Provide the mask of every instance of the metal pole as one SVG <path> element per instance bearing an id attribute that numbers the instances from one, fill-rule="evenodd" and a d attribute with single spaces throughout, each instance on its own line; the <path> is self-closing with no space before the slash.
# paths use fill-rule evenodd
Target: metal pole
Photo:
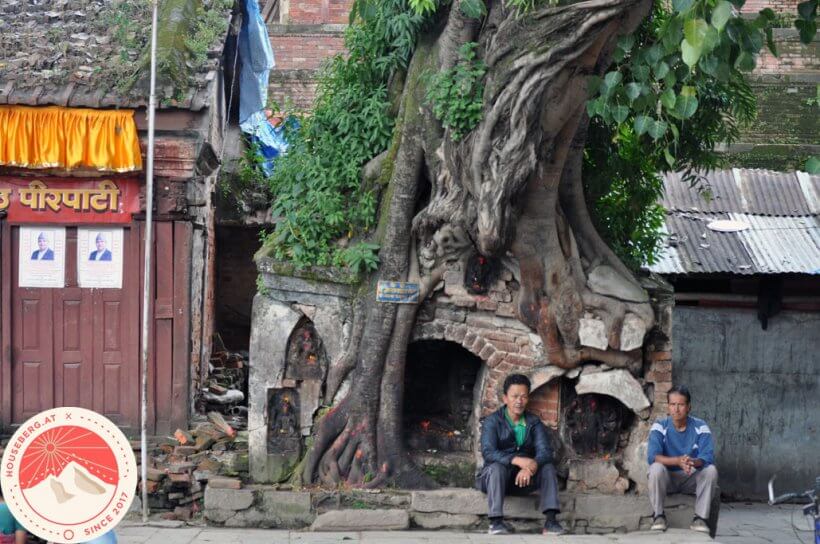
<path id="1" fill-rule="evenodd" d="M 152 219 L 153 213 L 153 180 L 156 96 L 155 97 L 156 77 L 158 0 L 152 0 L 151 54 L 150 65 L 150 90 L 148 110 L 148 137 L 146 175 L 146 222 L 144 248 L 144 270 L 141 354 L 142 371 L 141 396 L 141 471 L 142 493 L 142 517 L 144 523 L 148 521 L 147 459 L 148 377 L 149 345 L 149 327 L 151 320 L 150 294 L 152 273 L 151 260 L 152 255 L 153 227 Z"/>

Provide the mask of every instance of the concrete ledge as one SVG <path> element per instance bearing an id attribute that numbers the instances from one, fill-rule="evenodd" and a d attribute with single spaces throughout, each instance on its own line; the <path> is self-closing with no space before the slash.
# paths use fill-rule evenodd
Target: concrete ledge
<path id="1" fill-rule="evenodd" d="M 204 516 L 209 523 L 231 527 L 300 528 L 310 527 L 314 531 L 371 531 L 408 529 L 412 518 L 413 526 L 431 530 L 442 529 L 460 530 L 486 527 L 487 496 L 473 488 L 448 488 L 430 491 L 392 492 L 384 490 L 374 493 L 345 492 L 335 500 L 329 501 L 326 492 L 279 491 L 269 486 L 257 485 L 238 490 L 206 488 Z M 614 495 L 561 492 L 560 496 L 562 512 L 558 518 L 575 534 L 606 534 L 647 530 L 651 522 L 651 509 L 647 496 L 634 494 Z M 505 501 L 505 517 L 522 531 L 536 531 L 543 521 L 543 513 L 539 511 L 537 495 L 523 497 L 509 496 Z M 666 498 L 665 509 L 670 528 L 688 529 L 694 514 L 694 496 L 672 495 Z M 720 504 L 715 501 L 711 523 L 716 522 Z"/>
<path id="2" fill-rule="evenodd" d="M 409 515 L 407 511 L 399 509 L 387 510 L 366 510 L 352 509 L 350 510 L 332 510 L 319 515 L 311 526 L 311 531 L 326 531 L 403 530 L 409 528 Z"/>

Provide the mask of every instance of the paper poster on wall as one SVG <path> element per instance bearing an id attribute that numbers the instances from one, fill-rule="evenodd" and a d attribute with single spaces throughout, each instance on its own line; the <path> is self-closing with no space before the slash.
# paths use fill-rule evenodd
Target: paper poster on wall
<path id="1" fill-rule="evenodd" d="M 46 288 L 64 288 L 65 268 L 65 229 L 60 227 L 44 226 L 21 226 L 19 231 L 18 282 L 19 287 Z"/>
<path id="2" fill-rule="evenodd" d="M 122 288 L 123 259 L 123 228 L 110 228 L 80 227 L 78 231 L 77 253 L 78 273 L 78 283 L 81 288 Z"/>

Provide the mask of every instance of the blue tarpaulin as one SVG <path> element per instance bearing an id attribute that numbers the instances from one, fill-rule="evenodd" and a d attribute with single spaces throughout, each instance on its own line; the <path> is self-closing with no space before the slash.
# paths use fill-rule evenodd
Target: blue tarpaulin
<path id="1" fill-rule="evenodd" d="M 266 26 L 261 16 L 257 0 L 244 0 L 244 18 L 238 41 L 241 71 L 240 84 L 240 128 L 258 148 L 263 160 L 262 166 L 267 176 L 272 173 L 274 159 L 287 150 L 288 145 L 285 139 L 285 122 L 275 128 L 269 123 L 265 111 L 270 72 L 276 65 Z"/>

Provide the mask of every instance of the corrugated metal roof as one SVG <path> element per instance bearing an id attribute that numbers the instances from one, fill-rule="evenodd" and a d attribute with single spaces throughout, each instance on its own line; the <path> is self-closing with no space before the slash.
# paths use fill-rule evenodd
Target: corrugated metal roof
<path id="1" fill-rule="evenodd" d="M 820 176 L 811 176 L 802 172 L 781 173 L 762 170 L 734 170 L 709 172 L 706 179 L 715 197 L 708 202 L 681 180 L 679 173 L 665 176 L 665 195 L 661 201 L 667 210 L 665 229 L 666 246 L 655 264 L 647 267 L 651 271 L 664 274 L 716 273 L 749 274 L 799 273 L 820 275 Z M 710 221 L 729 219 L 747 224 L 750 228 L 736 232 L 716 232 L 707 227 Z"/>
<path id="2" fill-rule="evenodd" d="M 729 214 L 732 219 L 751 224 L 750 229 L 737 233 L 748 251 L 759 273 L 797 272 L 801 273 L 820 274 L 820 220 L 817 216 L 797 217 L 769 217 L 744 214 Z"/>
<path id="3" fill-rule="evenodd" d="M 699 191 L 683 181 L 680 173 L 670 173 L 665 176 L 665 192 L 661 203 L 669 211 L 729 212 L 776 216 L 800 216 L 818 213 L 817 195 L 820 194 L 820 177 L 796 172 L 778 172 L 756 169 L 732 169 L 734 170 L 712 171 L 702 174 L 698 187 L 709 190 L 712 199 L 707 200 Z"/>

